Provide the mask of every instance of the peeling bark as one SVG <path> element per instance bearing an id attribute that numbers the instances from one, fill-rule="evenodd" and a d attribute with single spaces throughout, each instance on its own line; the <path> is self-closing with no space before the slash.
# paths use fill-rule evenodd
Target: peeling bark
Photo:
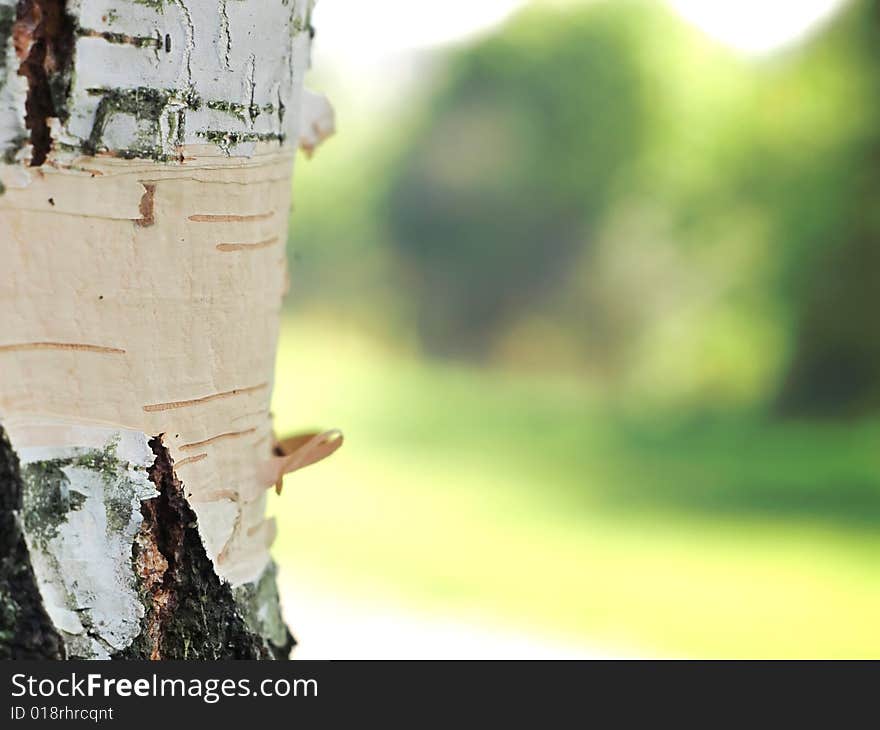
<path id="1" fill-rule="evenodd" d="M 281 636 L 251 631 L 245 618 L 248 606 L 237 602 L 229 585 L 218 578 L 200 540 L 196 517 L 185 498 L 168 452 L 158 436 L 149 443 L 157 459 L 150 470 L 150 477 L 159 492 L 159 498 L 143 502 L 143 521 L 136 543 L 134 560 L 148 608 L 140 638 L 121 658 L 176 659 L 240 659 L 287 658 L 295 642 L 284 626 Z M 259 608 L 275 610 L 277 624 L 283 627 L 276 597 Z"/>
<path id="2" fill-rule="evenodd" d="M 288 283 L 284 253 L 293 151 L 299 141 L 308 151 L 333 130 L 332 110 L 320 96 L 303 97 L 302 81 L 309 54 L 312 0 L 0 0 L 0 258 L 4 263 L 0 291 L 0 425 L 0 657 L 165 659 L 284 658 L 294 642 L 281 617 L 270 548 L 275 527 L 265 516 L 266 492 L 284 472 L 338 449 L 310 440 L 309 453 L 276 455 L 269 408 L 281 302 Z"/>

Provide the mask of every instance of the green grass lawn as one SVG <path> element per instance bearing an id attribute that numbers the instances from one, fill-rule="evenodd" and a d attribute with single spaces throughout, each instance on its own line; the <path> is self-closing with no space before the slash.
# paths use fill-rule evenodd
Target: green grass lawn
<path id="1" fill-rule="evenodd" d="M 426 363 L 315 322 L 288 321 L 283 332 L 274 405 L 279 434 L 319 426 L 343 428 L 348 442 L 330 461 L 288 478 L 283 496 L 271 501 L 280 526 L 276 554 L 283 569 L 352 590 L 383 595 L 419 608 L 452 615 L 477 613 L 492 621 L 554 633 L 605 648 L 665 655 L 792 657 L 880 657 L 880 448 L 880 424 L 782 424 L 741 417 L 668 418 L 622 417 L 573 380 L 506 375 L 456 366 Z"/>

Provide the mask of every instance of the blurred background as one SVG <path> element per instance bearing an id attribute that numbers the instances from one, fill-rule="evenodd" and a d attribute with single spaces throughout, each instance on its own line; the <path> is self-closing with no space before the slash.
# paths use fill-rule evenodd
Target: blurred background
<path id="1" fill-rule="evenodd" d="M 315 426 L 343 428 L 348 443 L 332 460 L 289 479 L 283 497 L 273 498 L 287 617 L 301 643 L 300 657 L 880 657 L 880 348 L 876 320 L 880 305 L 880 5 L 866 0 L 674 0 L 516 1 L 320 0 L 311 87 L 328 93 L 336 106 L 339 131 L 311 160 L 298 160 L 290 251 L 293 284 L 282 334 L 274 408 L 279 434 Z"/>

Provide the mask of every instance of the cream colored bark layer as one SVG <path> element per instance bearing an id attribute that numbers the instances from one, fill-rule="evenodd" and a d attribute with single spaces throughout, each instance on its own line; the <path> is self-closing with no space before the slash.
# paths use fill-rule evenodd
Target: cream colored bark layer
<path id="1" fill-rule="evenodd" d="M 263 147 L 250 158 L 229 158 L 214 146 L 186 147 L 184 162 L 175 165 L 93 158 L 29 172 L 30 180 L 22 180 L 22 170 L 0 172 L 7 189 L 0 199 L 0 229 L 8 286 L 0 287 L 0 305 L 5 321 L 0 333 L 0 413 L 16 449 L 89 445 L 88 428 L 109 426 L 162 436 L 199 521 L 203 541 L 220 574 L 235 585 L 257 579 L 267 563 L 275 525 L 265 519 L 265 463 L 271 458 L 272 428 L 269 411 L 281 301 L 287 285 L 285 247 L 290 189 L 291 152 Z"/>

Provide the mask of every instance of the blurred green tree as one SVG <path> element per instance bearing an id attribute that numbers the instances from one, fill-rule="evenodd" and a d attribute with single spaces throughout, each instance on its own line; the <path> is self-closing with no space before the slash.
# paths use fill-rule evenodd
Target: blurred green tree
<path id="1" fill-rule="evenodd" d="M 816 73 L 815 63 L 833 64 L 846 91 L 836 110 L 841 119 L 829 154 L 808 155 L 806 168 L 798 172 L 811 188 L 801 199 L 791 199 L 781 220 L 798 233 L 805 227 L 794 220 L 797 216 L 818 218 L 818 225 L 804 237 L 816 239 L 802 264 L 802 276 L 795 290 L 795 341 L 791 363 L 778 401 L 784 413 L 850 415 L 861 414 L 880 405 L 880 339 L 876 331 L 876 318 L 880 308 L 880 59 L 876 56 L 880 42 L 880 5 L 872 0 L 856 3 L 818 44 L 812 65 L 801 73 Z M 816 216 L 808 207 L 814 200 L 827 211 L 825 216 Z M 792 240 L 789 247 L 800 254 L 805 247 Z M 800 192 L 803 184 L 793 187 Z"/>
<path id="2" fill-rule="evenodd" d="M 548 292 L 561 285 L 567 268 L 598 230 L 629 162 L 638 157 L 646 114 L 636 63 L 634 26 L 638 18 L 628 9 L 607 4 L 585 11 L 549 13 L 536 8 L 523 14 L 502 34 L 477 45 L 454 59 L 447 86 L 434 100 L 426 124 L 413 139 L 391 191 L 390 204 L 394 243 L 413 273 L 418 300 L 420 332 L 430 353 L 485 356 L 495 336 Z"/>
<path id="3" fill-rule="evenodd" d="M 431 354 L 486 358 L 506 339 L 532 340 L 535 350 L 563 339 L 586 369 L 614 377 L 618 386 L 640 393 L 644 383 L 670 397 L 722 404 L 733 398 L 777 404 L 779 413 L 831 415 L 862 412 L 880 404 L 880 339 L 873 334 L 873 319 L 880 306 L 878 229 L 880 109 L 876 0 L 856 0 L 815 40 L 764 60 L 745 59 L 708 41 L 658 2 L 617 0 L 564 7 L 535 6 L 521 14 L 499 34 L 455 53 L 444 88 L 433 96 L 423 122 L 406 141 L 390 185 L 386 209 L 393 248 L 407 269 L 424 345 Z M 553 323 L 556 340 L 546 330 L 523 327 L 523 321 L 537 316 Z"/>

